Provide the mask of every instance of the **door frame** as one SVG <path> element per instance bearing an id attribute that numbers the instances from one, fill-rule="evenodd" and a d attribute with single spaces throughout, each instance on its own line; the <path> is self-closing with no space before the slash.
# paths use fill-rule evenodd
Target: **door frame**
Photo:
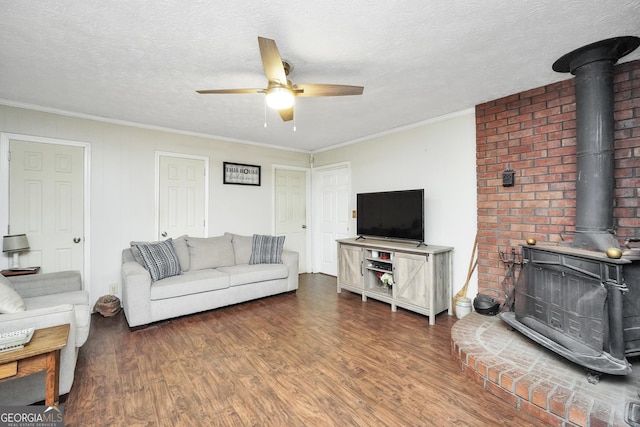
<path id="1" fill-rule="evenodd" d="M 352 189 L 351 170 L 351 161 L 345 161 L 312 168 L 312 191 L 314 194 L 313 201 L 316 201 L 315 194 L 320 194 L 317 181 L 320 173 L 331 170 L 340 169 L 347 169 L 349 173 L 348 191 L 351 196 Z M 312 217 L 312 229 L 315 231 L 312 233 L 313 247 L 315 249 L 317 245 L 321 245 L 322 241 L 322 236 L 318 234 L 322 229 L 318 223 L 318 216 L 316 215 Z M 320 272 L 321 260 L 316 257 L 321 254 L 313 251 L 314 254 L 311 266 L 312 272 Z M 353 208 L 353 200 L 350 200 L 348 208 L 350 212 Z M 349 227 L 351 231 L 353 224 L 353 219 L 350 219 Z M 336 269 L 337 267 L 337 257 L 336 259 Z"/>
<path id="2" fill-rule="evenodd" d="M 311 175 L 312 169 L 308 167 L 300 167 L 285 165 L 273 164 L 271 178 L 272 176 L 272 201 L 271 201 L 273 209 L 272 214 L 272 222 L 271 226 L 272 234 L 275 234 L 276 224 L 276 170 L 288 170 L 304 172 L 305 174 L 305 182 L 306 198 L 305 202 L 306 206 L 305 219 L 307 227 L 305 233 L 306 258 L 305 263 L 308 271 L 299 273 L 311 272 L 310 261 L 313 259 L 312 254 L 311 236 L 314 234 L 311 231 L 312 210 L 311 199 Z"/>
<path id="3" fill-rule="evenodd" d="M 90 191 L 91 185 L 90 181 L 91 173 L 90 163 L 91 157 L 91 146 L 89 142 L 77 141 L 5 132 L 0 132 L 0 176 L 4 185 L 0 185 L 0 206 L 5 207 L 0 210 L 0 230 L 8 233 L 9 229 L 9 179 L 10 175 L 9 156 L 10 140 L 14 139 L 28 142 L 80 147 L 83 149 L 83 219 L 84 223 L 83 232 L 84 249 L 83 247 L 83 289 L 90 289 L 90 269 L 91 261 L 90 257 L 91 235 Z M 8 257 L 3 257 L 3 265 L 8 265 Z"/>
<path id="4" fill-rule="evenodd" d="M 159 236 L 160 231 L 159 228 L 160 213 L 159 209 L 160 176 L 160 156 L 188 159 L 201 160 L 204 162 L 205 179 L 204 198 L 204 218 L 205 222 L 204 227 L 204 237 L 208 236 L 209 214 L 209 183 L 210 179 L 209 174 L 209 157 L 204 156 L 164 151 L 155 151 L 155 167 L 154 188 L 155 218 L 155 237 Z"/>

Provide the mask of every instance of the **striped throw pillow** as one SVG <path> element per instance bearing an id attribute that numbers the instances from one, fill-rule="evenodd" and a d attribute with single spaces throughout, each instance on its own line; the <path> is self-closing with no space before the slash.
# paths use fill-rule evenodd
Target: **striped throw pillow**
<path id="1" fill-rule="evenodd" d="M 134 245 L 139 251 L 145 267 L 149 272 L 153 282 L 160 280 L 167 277 L 175 276 L 181 274 L 180 264 L 172 243 L 172 239 L 168 239 L 164 241 L 146 244 L 138 244 Z"/>
<path id="2" fill-rule="evenodd" d="M 265 264 L 282 263 L 281 257 L 285 240 L 285 236 L 279 236 L 259 235 L 253 234 L 252 252 L 249 264 Z"/>

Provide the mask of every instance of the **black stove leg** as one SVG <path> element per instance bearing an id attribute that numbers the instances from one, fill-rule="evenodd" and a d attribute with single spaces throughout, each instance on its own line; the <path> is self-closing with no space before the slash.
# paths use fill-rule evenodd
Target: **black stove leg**
<path id="1" fill-rule="evenodd" d="M 591 384 L 595 384 L 594 385 L 599 383 L 599 381 L 601 373 L 589 370 L 587 370 L 587 374 L 586 374 L 588 382 Z"/>

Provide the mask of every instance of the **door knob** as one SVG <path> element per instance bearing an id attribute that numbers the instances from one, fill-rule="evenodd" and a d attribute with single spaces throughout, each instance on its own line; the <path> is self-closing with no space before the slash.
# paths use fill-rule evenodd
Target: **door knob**
<path id="1" fill-rule="evenodd" d="M 167 237 L 167 232 L 165 231 L 166 232 L 162 232 L 161 235 L 163 237 Z"/>
<path id="2" fill-rule="evenodd" d="M 73 242 L 77 244 L 78 243 L 82 240 L 80 239 L 82 238 L 77 237 L 73 238 Z"/>
<path id="3" fill-rule="evenodd" d="M 308 227 L 306 225 L 302 225 L 302 229 L 306 229 Z"/>

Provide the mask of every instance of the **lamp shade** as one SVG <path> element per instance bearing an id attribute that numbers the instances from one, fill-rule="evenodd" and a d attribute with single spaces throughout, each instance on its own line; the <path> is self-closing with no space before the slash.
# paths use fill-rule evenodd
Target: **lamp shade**
<path id="1" fill-rule="evenodd" d="M 29 249 L 29 245 L 28 240 L 25 234 L 18 234 L 16 235 L 8 235 L 3 237 L 3 252 L 17 252 Z"/>

